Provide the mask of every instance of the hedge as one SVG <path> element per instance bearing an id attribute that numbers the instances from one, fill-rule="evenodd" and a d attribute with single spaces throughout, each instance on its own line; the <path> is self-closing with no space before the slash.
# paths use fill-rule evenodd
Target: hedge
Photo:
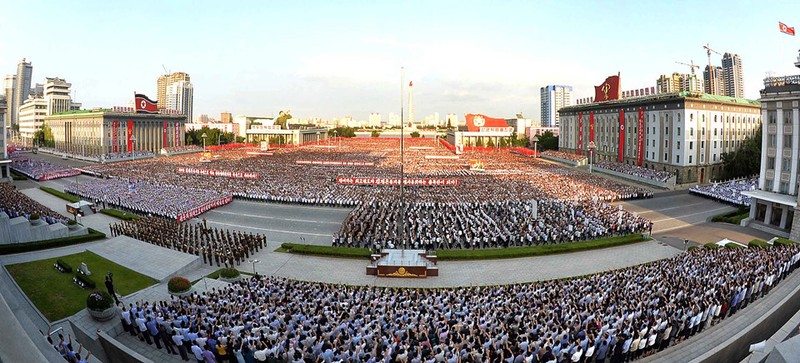
<path id="1" fill-rule="evenodd" d="M 612 237 L 583 241 L 567 243 L 522 247 L 500 248 L 476 250 L 441 250 L 437 251 L 438 260 L 471 260 L 494 259 L 525 257 L 549 255 L 553 254 L 568 253 L 619 246 L 645 241 L 650 239 L 640 234 L 631 234 L 629 235 Z"/>
<path id="2" fill-rule="evenodd" d="M 525 257 L 575 252 L 619 246 L 650 240 L 639 233 L 629 235 L 605 238 L 585 241 L 538 246 L 467 250 L 437 250 L 437 260 L 471 260 L 494 259 Z M 370 250 L 365 248 L 353 248 L 284 243 L 280 247 L 290 253 L 343 257 L 368 258 L 371 254 Z"/>
<path id="3" fill-rule="evenodd" d="M 796 243 L 786 238 L 779 238 L 774 241 L 774 245 L 794 245 L 798 243 Z"/>
<path id="4" fill-rule="evenodd" d="M 739 225 L 741 221 L 749 216 L 749 208 L 739 208 L 738 210 L 724 214 L 719 215 L 712 217 L 712 222 L 719 222 L 728 223 L 732 224 Z"/>
<path id="5" fill-rule="evenodd" d="M 771 247 L 768 243 L 762 240 L 757 239 L 753 239 L 748 243 L 748 247 L 753 248 L 753 247 L 758 248 L 767 248 Z"/>
<path id="6" fill-rule="evenodd" d="M 23 181 L 28 179 L 26 176 L 20 173 L 13 170 L 11 170 L 11 173 L 10 173 L 13 180 L 18 181 Z"/>
<path id="7" fill-rule="evenodd" d="M 90 278 L 80 273 L 76 273 L 74 278 L 76 278 L 82 282 L 83 282 L 83 284 L 92 289 L 96 287 L 96 283 Z"/>
<path id="8" fill-rule="evenodd" d="M 38 241 L 14 244 L 6 244 L 0 245 L 0 255 L 12 254 L 17 253 L 27 252 L 66 246 L 92 241 L 106 238 L 105 234 L 96 230 L 89 228 L 89 233 L 85 235 L 65 237 L 47 240 Z"/>
<path id="9" fill-rule="evenodd" d="M 57 190 L 49 187 L 45 187 L 43 185 L 40 189 L 50 194 L 70 202 L 73 203 L 80 201 L 81 199 L 77 197 Z"/>
<path id="10" fill-rule="evenodd" d="M 131 213 L 124 212 L 116 209 L 100 209 L 100 213 L 104 214 L 123 220 L 127 221 L 140 219 L 141 217 L 135 214 Z"/>
<path id="11" fill-rule="evenodd" d="M 62 260 L 61 259 L 57 259 L 56 262 L 57 265 L 61 267 L 62 270 L 66 273 L 71 273 L 73 270 L 71 266 Z"/>
<path id="12" fill-rule="evenodd" d="M 722 248 L 722 247 L 713 242 L 712 242 L 704 244 L 706 245 L 703 246 L 708 249 L 717 249 Z"/>
<path id="13" fill-rule="evenodd" d="M 371 254 L 370 250 L 366 248 L 361 248 L 339 247 L 303 244 L 289 243 L 283 243 L 280 247 L 291 253 L 310 255 L 316 255 L 340 257 L 359 258 L 369 258 Z"/>

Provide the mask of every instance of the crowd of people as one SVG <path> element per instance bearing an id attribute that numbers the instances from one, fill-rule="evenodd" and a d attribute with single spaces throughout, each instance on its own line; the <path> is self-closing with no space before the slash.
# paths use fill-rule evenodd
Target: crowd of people
<path id="1" fill-rule="evenodd" d="M 35 180 L 47 180 L 73 176 L 81 174 L 79 170 L 66 166 L 54 164 L 43 160 L 30 159 L 21 157 L 12 158 L 11 169 L 12 169 Z"/>
<path id="2" fill-rule="evenodd" d="M 182 155 L 117 164 L 96 165 L 87 168 L 89 172 L 121 179 L 149 180 L 158 185 L 147 201 L 137 201 L 131 205 L 172 204 L 168 188 L 193 188 L 206 191 L 216 191 L 247 199 L 355 208 L 343 224 L 335 241 L 337 245 L 371 246 L 385 238 L 393 244 L 434 245 L 444 248 L 471 248 L 550 243 L 642 230 L 650 222 L 626 212 L 619 212 L 607 204 L 622 199 L 651 197 L 653 193 L 641 188 L 616 182 L 578 170 L 522 156 L 503 149 L 468 151 L 457 157 L 444 147 L 429 140 L 409 139 L 405 141 L 405 155 L 401 158 L 398 139 L 343 139 L 332 148 L 322 148 L 315 145 L 273 151 L 270 156 L 252 155 L 253 148 L 216 151 L 212 162 L 201 164 L 193 155 Z M 335 182 L 341 177 L 399 178 L 402 159 L 405 178 L 458 178 L 459 186 L 407 187 L 405 191 L 407 229 L 402 242 L 397 232 L 376 216 L 390 217 L 391 223 L 398 223 L 397 206 L 401 198 L 400 188 L 383 185 L 346 185 Z M 242 179 L 177 173 L 178 167 L 194 167 L 224 171 L 258 173 L 258 179 Z M 125 184 L 119 184 L 114 192 L 104 190 L 103 185 L 86 184 L 78 194 L 94 200 L 105 200 L 111 203 L 120 193 L 125 194 Z M 359 161 L 361 166 L 314 165 L 308 161 Z M 536 220 L 522 214 L 534 200 L 539 203 L 539 214 Z M 484 165 L 483 170 L 470 170 L 470 160 L 480 160 Z M 168 213 L 149 212 L 157 207 L 144 212 L 173 217 Z M 445 231 L 455 232 L 447 242 Z M 493 211 L 503 208 L 511 210 L 500 214 Z M 503 219 L 501 215 L 516 218 L 517 224 L 511 219 Z"/>
<path id="3" fill-rule="evenodd" d="M 646 356 L 678 343 L 737 313 L 768 292 L 799 265 L 800 247 L 793 245 L 759 249 L 700 249 L 655 262 L 573 279 L 501 286 L 433 289 L 405 289 L 339 285 L 288 280 L 283 278 L 255 276 L 221 288 L 164 301 L 130 303 L 119 310 L 123 326 L 131 333 L 181 356 L 186 360 L 191 353 L 198 361 L 235 362 L 512 362 L 626 362 Z"/>
<path id="4" fill-rule="evenodd" d="M 636 165 L 632 165 L 606 160 L 599 160 L 594 163 L 595 167 L 603 168 L 621 173 L 630 175 L 645 179 L 661 182 L 665 182 L 675 174 L 665 171 L 660 171 L 641 167 Z"/>
<path id="5" fill-rule="evenodd" d="M 41 219 L 49 224 L 62 223 L 66 224 L 69 219 L 34 200 L 22 193 L 18 191 L 14 185 L 7 183 L 0 183 L 0 212 L 5 212 L 10 218 L 23 217 L 29 220 L 31 215 L 38 215 Z"/>
<path id="6" fill-rule="evenodd" d="M 698 194 L 739 206 L 743 206 L 747 207 L 751 205 L 751 198 L 740 193 L 744 191 L 752 191 L 758 189 L 758 177 L 753 177 L 744 179 L 736 180 L 725 182 L 702 185 L 696 185 L 690 188 L 690 192 Z"/>
<path id="7" fill-rule="evenodd" d="M 546 155 L 555 157 L 563 159 L 575 161 L 580 161 L 588 158 L 587 156 L 580 154 L 569 153 L 561 151 L 553 150 L 546 150 L 539 153 L 542 155 Z"/>
<path id="8" fill-rule="evenodd" d="M 88 181 L 70 184 L 64 188 L 65 192 L 76 195 L 99 204 L 101 203 L 148 215 L 162 216 L 175 219 L 186 212 L 203 205 L 230 196 L 215 190 L 193 188 L 188 186 L 180 186 L 141 179 L 93 178 Z"/>
<path id="9" fill-rule="evenodd" d="M 202 223 L 179 223 L 175 220 L 158 217 L 146 217 L 140 219 L 122 222 L 110 225 L 112 236 L 124 235 L 162 247 L 202 257 L 205 264 L 229 267 L 237 266 L 244 262 L 266 245 L 266 239 L 264 235 L 240 232 L 208 227 L 204 219 Z"/>
<path id="10" fill-rule="evenodd" d="M 152 151 L 144 150 L 137 150 L 139 151 L 125 152 L 112 152 L 106 153 L 100 156 L 101 161 L 114 161 L 122 159 L 145 158 L 151 158 L 155 156 Z"/>
<path id="11" fill-rule="evenodd" d="M 85 363 L 90 362 L 91 352 L 85 349 L 82 344 L 78 344 L 78 350 L 75 351 L 71 335 L 70 334 L 66 340 L 62 333 L 53 332 L 50 328 L 46 335 L 46 339 L 49 345 L 53 347 L 68 363 Z M 53 339 L 52 335 L 58 333 L 58 343 Z"/>

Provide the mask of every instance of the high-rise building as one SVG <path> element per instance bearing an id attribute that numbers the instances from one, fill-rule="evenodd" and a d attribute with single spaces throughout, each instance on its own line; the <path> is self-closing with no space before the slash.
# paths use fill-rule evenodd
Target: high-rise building
<path id="1" fill-rule="evenodd" d="M 229 112 L 222 112 L 220 115 L 220 122 L 225 123 L 230 123 L 233 121 L 232 114 Z"/>
<path id="2" fill-rule="evenodd" d="M 750 227 L 768 231 L 773 234 L 788 237 L 793 241 L 800 241 L 800 201 L 798 193 L 800 182 L 800 158 L 798 153 L 800 149 L 800 74 L 764 78 L 764 89 L 760 91 L 760 105 L 763 119 L 761 139 L 761 156 L 758 189 L 741 193 L 752 198 L 749 217 L 742 221 Z M 800 53 L 795 64 L 800 69 Z"/>
<path id="3" fill-rule="evenodd" d="M 12 112 L 12 118 L 10 121 L 10 125 L 12 129 L 16 129 L 18 122 L 19 108 L 28 97 L 30 91 L 32 79 L 32 65 L 30 62 L 26 62 L 26 58 L 22 58 L 18 64 L 17 72 L 14 87 L 13 107 Z"/>
<path id="4" fill-rule="evenodd" d="M 183 72 L 174 72 L 174 73 L 162 75 L 158 77 L 157 84 L 157 93 L 158 109 L 167 109 L 167 91 L 170 86 L 174 83 L 182 81 L 190 82 L 190 77 L 187 73 Z"/>
<path id="5" fill-rule="evenodd" d="M 209 123 L 209 118 L 207 114 L 200 114 L 194 122 L 195 123 L 200 123 L 205 124 Z"/>
<path id="6" fill-rule="evenodd" d="M 73 102 L 70 95 L 71 84 L 60 78 L 54 77 L 48 77 L 45 84 L 37 84 L 37 89 L 32 90 L 27 98 L 19 108 L 19 118 L 18 120 L 20 137 L 24 140 L 26 144 L 31 144 L 35 133 L 43 127 L 45 115 L 46 116 L 77 109 L 81 105 Z"/>
<path id="7" fill-rule="evenodd" d="M 41 97 L 32 97 L 25 100 L 25 102 L 18 108 L 18 119 L 19 135 L 25 145 L 32 146 L 35 132 L 43 127 L 44 118 L 47 114 L 48 105 L 48 101 Z"/>
<path id="8" fill-rule="evenodd" d="M 744 85 L 742 71 L 742 62 L 739 54 L 725 53 L 722 58 L 723 95 L 731 97 L 741 98 L 744 97 Z"/>
<path id="9" fill-rule="evenodd" d="M 382 125 L 382 117 L 381 113 L 380 113 L 374 112 L 376 113 L 370 113 L 369 117 L 368 122 L 369 127 L 381 127 Z"/>
<path id="10" fill-rule="evenodd" d="M 193 85 L 188 81 L 179 81 L 173 83 L 167 88 L 166 97 L 166 109 L 177 111 L 187 117 L 187 121 L 192 120 L 193 102 Z"/>
<path id="11" fill-rule="evenodd" d="M 6 75 L 4 79 L 3 88 L 3 93 L 5 97 L 5 105 L 6 107 L 4 112 L 5 118 L 5 126 L 3 130 L 5 132 L 9 128 L 15 103 L 14 98 L 14 89 L 16 77 L 15 75 Z"/>
<path id="12" fill-rule="evenodd" d="M 56 78 L 46 78 L 47 81 L 45 85 L 43 94 L 44 98 L 47 102 L 47 115 L 50 115 L 71 110 L 72 102 L 70 94 L 70 90 L 71 84 L 66 82 L 64 79 Z"/>
<path id="13" fill-rule="evenodd" d="M 706 66 L 704 72 L 704 89 L 705 93 L 715 95 L 724 95 L 724 83 L 722 74 L 723 72 L 722 67 L 710 66 Z"/>
<path id="14" fill-rule="evenodd" d="M 457 114 L 453 113 L 448 113 L 446 116 L 446 127 L 458 128 L 459 124 L 458 118 Z"/>
<path id="15" fill-rule="evenodd" d="M 657 86 L 656 88 L 658 93 L 666 93 L 687 91 L 694 92 L 703 92 L 702 81 L 694 74 L 686 74 L 674 73 L 670 76 L 662 75 L 657 79 Z"/>
<path id="16" fill-rule="evenodd" d="M 560 123 L 560 117 L 558 110 L 564 107 L 570 106 L 572 103 L 571 92 L 572 94 L 572 86 L 560 85 L 548 85 L 540 89 L 541 99 L 541 120 L 543 125 L 550 127 L 557 127 Z"/>
<path id="17" fill-rule="evenodd" d="M 9 181 L 9 170 L 10 160 L 8 159 L 7 146 L 6 118 L 7 112 L 6 96 L 2 95 L 0 98 L 0 165 L 0 182 L 5 181 Z"/>

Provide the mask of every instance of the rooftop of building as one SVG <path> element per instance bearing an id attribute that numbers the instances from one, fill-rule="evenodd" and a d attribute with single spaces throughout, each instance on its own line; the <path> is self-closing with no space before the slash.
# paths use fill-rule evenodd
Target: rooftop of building
<path id="1" fill-rule="evenodd" d="M 788 76 L 768 77 L 764 79 L 764 88 L 761 92 L 762 97 L 768 94 L 773 94 L 787 92 L 800 91 L 800 75 L 786 75 Z M 799 59 L 798 63 L 800 63 Z"/>
<path id="2" fill-rule="evenodd" d="M 45 119 L 53 119 L 73 117 L 77 115 L 84 116 L 105 116 L 109 115 L 130 116 L 141 117 L 164 118 L 186 118 L 186 115 L 176 114 L 168 114 L 154 113 L 156 114 L 146 113 L 124 112 L 114 110 L 109 108 L 93 108 L 95 109 L 74 110 L 61 112 L 51 115 L 45 117 Z"/>
<path id="3" fill-rule="evenodd" d="M 581 110 L 619 106 L 625 107 L 634 104 L 643 104 L 669 101 L 677 99 L 705 101 L 722 103 L 743 106 L 760 107 L 760 102 L 757 100 L 716 95 L 699 92 L 681 91 L 683 92 L 664 93 L 660 94 L 620 98 L 620 99 L 602 102 L 595 102 L 577 105 L 568 106 L 560 109 L 559 112 L 572 112 Z"/>

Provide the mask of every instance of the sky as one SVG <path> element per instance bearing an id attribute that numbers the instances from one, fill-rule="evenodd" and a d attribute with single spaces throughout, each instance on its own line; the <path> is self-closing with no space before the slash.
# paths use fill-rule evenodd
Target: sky
<path id="1" fill-rule="evenodd" d="M 593 97 L 593 86 L 619 71 L 623 90 L 651 87 L 661 74 L 688 73 L 690 68 L 674 62 L 694 62 L 702 67 L 709 63 L 703 44 L 723 53 L 736 53 L 742 57 L 746 97 L 757 99 L 767 71 L 777 75 L 800 74 L 793 64 L 797 59 L 800 39 L 778 32 L 779 20 L 800 30 L 800 1 L 472 1 L 302 1 L 72 1 L 0 0 L 0 75 L 15 74 L 18 61 L 24 57 L 33 64 L 33 83 L 43 83 L 45 77 L 62 77 L 72 84 L 75 100 L 87 107 L 127 106 L 135 91 L 156 97 L 156 80 L 165 70 L 189 72 L 194 88 L 194 113 L 219 118 L 219 113 L 273 116 L 288 108 L 296 119 L 351 117 L 365 120 L 371 112 L 399 114 L 401 85 L 413 81 L 416 120 L 438 111 L 442 119 L 448 113 L 476 113 L 509 118 L 519 113 L 536 120 L 540 118 L 540 87 L 555 84 L 574 86 L 573 98 Z M 721 55 L 712 54 L 712 64 L 721 65 Z"/>

